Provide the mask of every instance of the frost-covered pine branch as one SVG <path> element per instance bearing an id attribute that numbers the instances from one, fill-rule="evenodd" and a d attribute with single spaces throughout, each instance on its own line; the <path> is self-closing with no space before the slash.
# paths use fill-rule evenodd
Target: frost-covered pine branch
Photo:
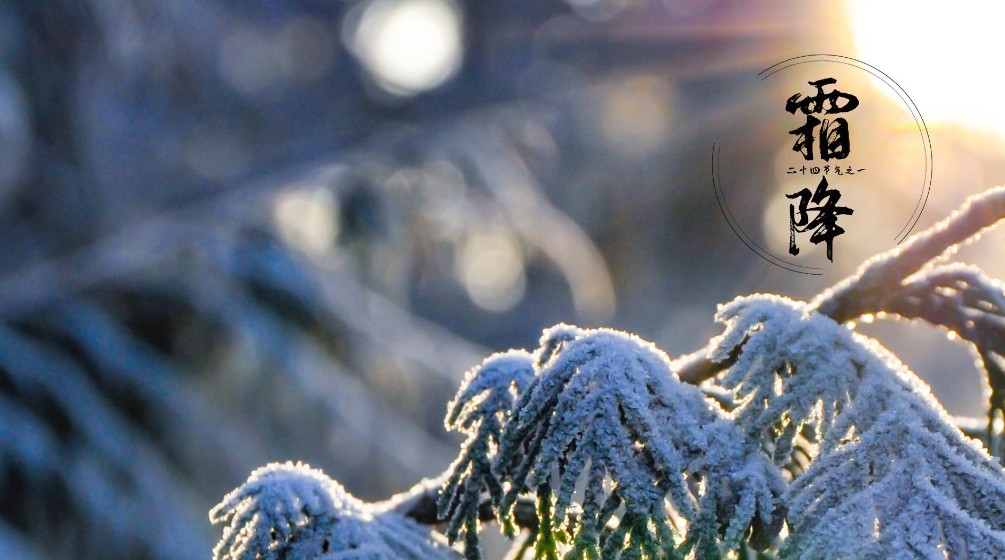
<path id="1" fill-rule="evenodd" d="M 979 361 L 986 374 L 989 391 L 989 404 L 987 428 L 984 435 L 992 455 L 999 458 L 1005 457 L 1005 440 L 1002 423 L 1005 419 L 1005 372 L 1003 368 L 1005 353 L 1005 292 L 1000 281 L 986 276 L 979 268 L 958 264 L 930 268 L 917 274 L 882 302 L 879 314 L 893 314 L 899 318 L 922 321 L 949 329 L 951 333 L 972 344 Z"/>
<path id="2" fill-rule="evenodd" d="M 795 434 L 809 423 L 819 431 L 818 451 L 806 473 L 794 481 L 786 497 L 790 534 L 781 549 L 782 558 L 936 558 L 1000 558 L 1005 556 L 1005 475 L 999 465 L 978 444 L 963 435 L 920 380 L 877 342 L 855 333 L 801 303 L 776 296 L 743 296 L 723 307 L 717 317 L 729 326 L 717 342 L 716 353 L 733 353 L 742 345 L 738 358 L 720 382 L 736 392 L 740 405 L 733 413 L 734 420 L 751 437 L 765 441 L 777 460 L 786 458 Z"/>
<path id="3" fill-rule="evenodd" d="M 879 312 L 892 313 L 907 319 L 916 319 L 947 328 L 983 351 L 991 351 L 1005 356 L 1005 292 L 1000 281 L 988 277 L 977 267 L 955 263 L 928 269 L 916 275 L 881 302 Z"/>
<path id="4" fill-rule="evenodd" d="M 1004 402 L 1005 299 L 999 282 L 966 265 L 927 265 L 1005 217 L 1005 188 L 972 199 L 954 218 L 916 236 L 902 248 L 868 261 L 856 275 L 806 303 L 772 295 L 745 296 L 721 307 L 716 317 L 727 328 L 704 349 L 674 361 L 653 345 L 625 332 L 560 325 L 546 330 L 535 353 L 517 350 L 494 355 L 468 373 L 447 414 L 446 427 L 468 436 L 459 456 L 446 473 L 383 505 L 363 505 L 322 474 L 287 465 L 273 481 L 264 470 L 214 509 L 214 519 L 229 523 L 217 559 L 269 558 L 276 550 L 295 551 L 306 559 L 342 527 L 366 527 L 382 547 L 390 537 L 381 528 L 403 524 L 433 551 L 409 549 L 435 559 L 444 549 L 413 522 L 442 526 L 451 541 L 464 534 L 464 552 L 471 560 L 482 558 L 478 538 L 482 521 L 500 519 L 507 535 L 515 538 L 515 525 L 531 529 L 510 557 L 522 558 L 532 545 L 536 559 L 595 560 L 746 558 L 762 549 L 783 560 L 957 558 L 989 560 L 1005 557 L 1005 470 L 979 443 L 960 432 L 921 380 L 880 344 L 853 331 L 851 320 L 870 312 L 923 321 L 952 330 L 975 347 L 988 372 L 993 395 L 988 444 L 999 450 Z M 321 514 L 311 513 L 318 495 L 347 506 L 324 505 Z"/>
<path id="5" fill-rule="evenodd" d="M 1000 186 L 969 198 L 961 208 L 929 230 L 920 233 L 907 240 L 902 246 L 873 258 L 862 264 L 857 273 L 820 294 L 811 304 L 814 310 L 839 322 L 855 319 L 865 314 L 878 312 L 884 300 L 899 289 L 902 283 L 926 264 L 956 250 L 959 245 L 974 240 L 1005 217 L 1005 186 Z"/>
<path id="6" fill-rule="evenodd" d="M 510 484 L 502 510 L 519 495 L 535 490 L 540 504 L 549 515 L 542 525 L 542 534 L 567 532 L 573 536 L 567 558 L 593 557 L 600 552 L 604 558 L 683 557 L 693 548 L 700 557 L 711 558 L 736 547 L 753 522 L 770 532 L 783 483 L 776 472 L 741 436 L 719 408 L 696 387 L 681 383 L 671 369 L 668 357 L 655 346 L 631 335 L 606 329 L 580 330 L 570 339 L 570 328 L 564 325 L 545 333 L 540 354 L 553 353 L 520 400 L 504 433 L 496 469 Z M 585 482 L 577 510 L 571 509 L 577 485 Z M 619 509 L 623 512 L 615 523 L 611 520 Z"/>
<path id="7" fill-rule="evenodd" d="M 310 560 L 317 559 L 428 560 L 447 560 L 457 557 L 455 552 L 435 537 L 428 528 L 421 526 L 392 509 L 363 503 L 321 472 L 302 464 L 285 463 L 268 465 L 253 472 L 247 482 L 229 494 L 210 513 L 211 522 L 227 524 L 222 539 L 213 552 L 214 560 Z"/>
<path id="8" fill-rule="evenodd" d="M 949 217 L 930 229 L 911 237 L 901 246 L 872 258 L 861 265 L 856 273 L 819 294 L 810 304 L 813 310 L 842 323 L 865 315 L 881 312 L 887 299 L 898 292 L 909 278 L 929 263 L 957 250 L 959 246 L 979 238 L 982 233 L 1005 219 L 1005 186 L 999 186 L 969 198 L 963 206 Z M 717 361 L 710 359 L 711 345 L 678 360 L 678 373 L 681 379 L 691 383 L 699 383 L 716 375 L 731 364 L 736 355 L 717 355 Z"/>
<path id="9" fill-rule="evenodd" d="M 448 407 L 449 412 L 445 422 L 447 429 L 459 431 L 468 436 L 459 456 L 451 466 L 437 503 L 439 516 L 450 519 L 445 535 L 453 542 L 463 528 L 467 535 L 467 552 L 470 557 L 477 554 L 479 512 L 483 490 L 489 493 L 494 505 L 500 506 L 505 489 L 492 467 L 504 426 L 508 420 L 517 396 L 525 390 L 535 376 L 534 356 L 526 352 L 516 350 L 490 356 L 478 367 L 468 372 L 457 395 Z"/>

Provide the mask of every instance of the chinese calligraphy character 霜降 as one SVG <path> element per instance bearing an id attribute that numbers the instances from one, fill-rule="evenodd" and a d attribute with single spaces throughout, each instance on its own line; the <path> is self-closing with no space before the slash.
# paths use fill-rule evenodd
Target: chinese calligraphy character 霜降
<path id="1" fill-rule="evenodd" d="M 850 153 L 850 143 L 847 120 L 843 118 L 825 119 L 821 120 L 813 115 L 822 113 L 826 115 L 845 113 L 852 111 L 860 104 L 856 96 L 835 89 L 828 93 L 824 93 L 824 86 L 835 84 L 837 79 L 831 78 L 807 82 L 817 88 L 816 95 L 804 97 L 798 93 L 791 96 L 787 101 L 785 108 L 787 112 L 794 114 L 799 111 L 806 115 L 806 124 L 788 132 L 798 137 L 792 150 L 802 154 L 805 160 L 814 160 L 815 127 L 819 126 L 819 155 L 825 162 L 832 158 L 844 160 Z"/>
<path id="2" fill-rule="evenodd" d="M 813 115 L 819 114 L 828 115 L 847 113 L 858 107 L 859 101 L 856 96 L 834 89 L 826 93 L 823 87 L 836 85 L 837 80 L 832 77 L 808 82 L 817 89 L 814 96 L 806 96 L 796 93 L 787 100 L 785 110 L 794 115 L 798 111 L 806 115 L 806 124 L 788 132 L 798 137 L 792 149 L 808 161 L 814 160 L 815 140 L 819 140 L 818 150 L 820 158 L 826 162 L 832 159 L 841 160 L 847 158 L 851 150 L 847 120 L 841 117 L 820 119 Z M 796 244 L 796 233 L 813 231 L 809 241 L 815 245 L 825 241 L 827 258 L 833 263 L 833 239 L 846 231 L 836 223 L 839 215 L 852 215 L 853 209 L 836 205 L 842 196 L 839 190 L 829 188 L 825 176 L 812 193 L 807 187 L 785 197 L 798 200 L 798 204 L 790 204 L 790 228 L 789 253 L 797 256 L 800 250 Z M 813 165 L 810 169 L 811 175 L 820 174 L 821 168 Z M 824 165 L 824 176 L 830 171 L 830 165 Z M 841 167 L 835 165 L 836 174 L 841 175 Z M 846 173 L 853 174 L 849 165 Z M 816 213 L 811 220 L 809 213 Z M 815 134 L 819 125 L 819 135 Z"/>
<path id="3" fill-rule="evenodd" d="M 824 176 L 813 193 L 807 187 L 786 197 L 790 199 L 798 199 L 798 205 L 790 204 L 790 234 L 789 253 L 798 256 L 799 250 L 795 242 L 795 234 L 813 230 L 809 241 L 815 245 L 825 241 L 827 258 L 833 263 L 833 239 L 846 231 L 837 224 L 837 216 L 853 214 L 853 210 L 846 207 L 836 206 L 842 194 L 835 189 L 828 189 L 828 181 Z M 809 216 L 810 212 L 816 212 L 812 220 Z M 811 202 L 817 206 L 810 206 Z"/>

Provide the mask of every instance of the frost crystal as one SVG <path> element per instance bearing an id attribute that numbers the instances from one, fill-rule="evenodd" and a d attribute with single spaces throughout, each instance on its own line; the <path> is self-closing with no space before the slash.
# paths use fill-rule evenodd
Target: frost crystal
<path id="1" fill-rule="evenodd" d="M 285 463 L 269 465 L 254 471 L 247 482 L 229 494 L 209 513 L 212 523 L 228 523 L 221 541 L 214 550 L 214 560 L 312 560 L 319 559 L 416 560 L 445 560 L 457 558 L 456 552 L 432 539 L 429 530 L 391 510 L 359 501 L 323 473 L 302 464 Z"/>
<path id="2" fill-rule="evenodd" d="M 495 504 L 499 504 L 504 492 L 502 484 L 492 471 L 492 463 L 505 423 L 508 419 L 517 395 L 525 389 L 535 376 L 534 356 L 526 352 L 515 350 L 490 356 L 480 365 L 467 373 L 457 395 L 448 407 L 448 415 L 445 422 L 447 429 L 461 432 L 469 436 L 457 460 L 452 464 L 437 503 L 441 517 L 451 519 L 445 534 L 450 541 L 455 540 L 463 526 L 467 537 L 467 554 L 472 557 L 478 554 L 477 547 L 478 517 L 482 490 L 487 489 Z"/>
<path id="3" fill-rule="evenodd" d="M 980 446 L 957 429 L 924 384 L 881 345 L 807 309 L 807 305 L 776 296 L 761 295 L 739 298 L 721 309 L 718 318 L 728 324 L 713 353 L 713 359 L 737 358 L 721 382 L 736 392 L 739 408 L 732 412 L 737 423 L 749 433 L 775 445 L 776 460 L 785 456 L 797 433 L 807 424 L 818 429 L 818 450 L 808 470 L 794 481 L 786 497 L 791 531 L 780 552 L 782 559 L 963 558 L 986 560 L 1005 558 L 1005 474 Z"/>
<path id="4" fill-rule="evenodd" d="M 582 557 L 600 550 L 605 558 L 682 557 L 694 548 L 701 559 L 721 556 L 720 544 L 727 549 L 735 548 L 754 520 L 771 527 L 783 484 L 778 474 L 742 436 L 721 410 L 696 387 L 683 384 L 671 370 L 668 357 L 655 346 L 635 336 L 611 330 L 580 330 L 565 326 L 546 332 L 538 355 L 546 360 L 530 387 L 520 399 L 503 436 L 496 469 L 511 483 L 502 512 L 519 494 L 536 489 L 542 517 L 542 536 L 564 527 L 575 536 L 567 557 Z M 585 478 L 581 514 L 570 509 L 578 483 Z M 610 522 L 618 511 L 624 511 L 616 525 Z"/>

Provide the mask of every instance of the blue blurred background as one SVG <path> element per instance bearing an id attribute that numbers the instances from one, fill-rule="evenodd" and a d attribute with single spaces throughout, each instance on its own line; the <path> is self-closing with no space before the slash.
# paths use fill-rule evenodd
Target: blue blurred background
<path id="1" fill-rule="evenodd" d="M 382 499 L 446 468 L 460 443 L 441 427 L 445 407 L 465 371 L 492 351 L 534 346 L 542 329 L 559 321 L 632 330 L 675 356 L 698 348 L 719 331 L 713 320 L 716 304 L 758 290 L 809 298 L 892 243 L 865 220 L 836 241 L 836 261 L 818 278 L 780 270 L 751 253 L 723 221 L 709 180 L 711 143 L 730 140 L 730 205 L 747 232 L 785 254 L 786 209 L 776 204 L 791 189 L 773 156 L 791 148 L 782 110 L 773 129 L 748 85 L 760 70 L 791 56 L 825 51 L 859 57 L 891 74 L 909 92 L 930 125 L 935 179 L 919 229 L 935 223 L 970 195 L 1000 182 L 1005 170 L 1005 114 L 993 99 L 1005 80 L 996 69 L 1002 6 L 976 1 L 929 6 L 906 2 L 833 2 L 690 0 L 242 0 L 3 0 L 0 4 L 0 559 L 175 559 L 208 557 L 219 530 L 208 525 L 207 510 L 257 466 L 276 460 L 308 460 L 364 499 Z M 929 382 L 952 413 L 976 415 L 985 407 L 980 378 L 968 350 L 929 327 L 879 322 L 867 326 Z M 899 208 L 917 198 L 917 155 L 892 149 L 861 182 L 873 208 Z M 861 77 L 854 90 L 871 104 L 867 126 L 885 146 L 916 141 L 910 114 L 877 84 Z M 1005 277 L 1001 232 L 959 253 L 996 277 Z M 768 92 L 782 107 L 789 85 Z"/>

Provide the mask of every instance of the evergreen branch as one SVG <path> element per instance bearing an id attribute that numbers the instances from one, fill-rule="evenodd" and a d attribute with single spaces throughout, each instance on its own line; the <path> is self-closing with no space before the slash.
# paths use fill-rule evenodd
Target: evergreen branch
<path id="1" fill-rule="evenodd" d="M 951 252 L 959 245 L 973 239 L 1005 217 L 1005 187 L 1000 186 L 969 198 L 963 206 L 949 217 L 931 228 L 912 237 L 902 246 L 877 256 L 863 263 L 856 274 L 845 279 L 816 297 L 811 304 L 811 309 L 840 323 L 852 320 L 865 314 L 879 312 L 885 300 L 891 293 L 897 291 L 908 277 L 918 271 L 927 263 Z"/>
<path id="2" fill-rule="evenodd" d="M 920 320 L 952 330 L 962 338 L 974 344 L 982 353 L 990 351 L 1005 356 L 1005 292 L 999 282 L 988 277 L 978 268 L 957 264 L 934 268 L 920 274 L 879 302 L 879 312 L 892 313 L 903 318 Z"/>
<path id="3" fill-rule="evenodd" d="M 782 558 L 804 560 L 832 558 L 837 550 L 843 558 L 889 558 L 905 551 L 924 557 L 1000 558 L 1005 552 L 1005 474 L 998 463 L 959 430 L 931 394 L 927 386 L 882 346 L 815 312 L 807 304 L 772 295 L 757 295 L 738 298 L 722 308 L 716 318 L 728 325 L 725 333 L 717 338 L 717 354 L 726 355 L 742 345 L 741 354 L 719 383 L 734 392 L 741 405 L 731 413 L 735 423 L 783 464 L 803 427 L 811 427 L 818 436 L 817 448 L 806 471 L 794 480 L 786 496 L 790 533 L 779 551 Z"/>
<path id="4" fill-rule="evenodd" d="M 1005 187 L 1000 186 L 969 198 L 963 206 L 949 217 L 928 230 L 914 235 L 903 245 L 866 261 L 856 273 L 821 293 L 811 302 L 810 310 L 829 317 L 840 323 L 855 319 L 863 315 L 883 311 L 885 301 L 902 287 L 902 283 L 931 261 L 953 251 L 961 244 L 973 239 L 1005 218 Z M 675 363 L 680 379 L 688 383 L 697 384 L 716 375 L 730 366 L 736 359 L 735 355 L 721 356 L 715 361 L 711 357 L 712 344 L 680 358 Z"/>

